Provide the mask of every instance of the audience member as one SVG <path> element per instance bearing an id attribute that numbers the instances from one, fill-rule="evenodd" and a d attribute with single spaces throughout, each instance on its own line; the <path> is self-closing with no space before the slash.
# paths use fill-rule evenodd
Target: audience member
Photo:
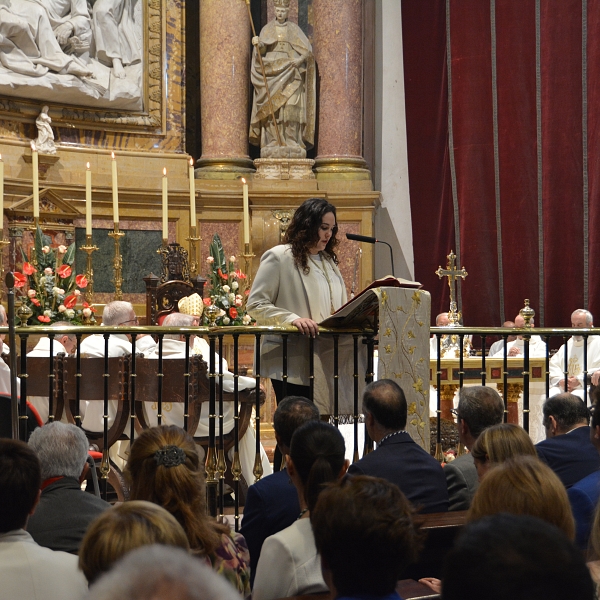
<path id="1" fill-rule="evenodd" d="M 442 600 L 563 600 L 567 599 L 590 600 L 594 599 L 594 586 L 581 553 L 561 531 L 545 522 L 531 516 L 500 514 L 481 519 L 467 525 L 444 561 Z"/>
<path id="2" fill-rule="evenodd" d="M 183 529 L 176 519 L 163 508 L 150 502 L 136 500 L 117 505 L 100 515 L 91 525 L 84 538 L 79 555 L 79 567 L 91 585 L 103 574 L 109 571 L 116 562 L 130 551 L 139 547 L 155 544 L 178 547 L 189 551 L 188 539 Z"/>
<path id="3" fill-rule="evenodd" d="M 457 412 L 457 425 L 459 433 L 459 443 L 463 444 L 470 451 L 480 434 L 488 427 L 502 423 L 504 412 L 504 404 L 498 393 L 494 388 L 483 386 L 471 386 L 462 388 L 460 392 Z M 458 457 L 453 461 L 446 464 L 443 470 L 446 480 L 449 497 L 449 510 L 454 511 L 467 510 L 470 504 L 478 485 L 478 476 L 472 453 L 469 452 Z"/>
<path id="4" fill-rule="evenodd" d="M 503 512 L 538 517 L 560 528 L 570 539 L 574 539 L 574 521 L 565 488 L 551 469 L 534 456 L 516 456 L 492 467 L 481 482 L 472 502 L 468 515 L 468 521 L 473 521 L 483 517 Z"/>
<path id="5" fill-rule="evenodd" d="M 240 593 L 248 595 L 250 591 L 249 578 L 249 556 L 244 537 L 237 533 L 232 533 L 227 525 L 216 522 L 207 515 L 204 466 L 200 459 L 196 444 L 190 435 L 176 426 L 160 426 L 144 430 L 131 446 L 125 474 L 130 481 L 130 499 L 135 500 L 146 500 L 162 506 L 176 518 L 186 533 L 192 552 L 210 562 L 214 570 L 229 580 Z"/>
<path id="6" fill-rule="evenodd" d="M 265 477 L 249 487 L 244 508 L 241 533 L 246 540 L 250 553 L 251 583 L 253 583 L 262 545 L 266 538 L 292 525 L 297 518 L 300 511 L 300 506 L 296 489 L 290 483 L 289 475 L 285 469 Z M 283 457 L 289 454 L 292 435 L 298 427 L 309 421 L 319 421 L 319 412 L 316 406 L 306 398 L 290 395 L 279 403 L 273 417 L 273 424 L 277 444 Z"/>
<path id="7" fill-rule="evenodd" d="M 569 393 L 562 393 L 551 397 L 544 402 L 543 409 L 543 422 L 546 432 L 546 439 L 535 445 L 539 458 L 547 464 L 558 476 L 567 488 L 600 468 L 600 457 L 590 438 L 589 413 L 583 401 L 576 395 Z"/>
<path id="8" fill-rule="evenodd" d="M 331 485 L 322 492 L 311 515 L 311 520 L 317 550 L 320 554 L 323 576 L 334 598 L 360 598 L 398 600 L 396 585 L 406 567 L 416 560 L 421 543 L 421 536 L 413 522 L 414 509 L 398 487 L 383 479 L 364 476 L 344 477 L 341 482 Z"/>
<path id="9" fill-rule="evenodd" d="M 343 436 L 334 426 L 318 421 L 310 421 L 299 427 L 292 436 L 290 453 L 286 458 L 287 471 L 297 490 L 301 509 L 296 521 L 288 527 L 265 540 L 258 564 L 253 590 L 253 600 L 274 600 L 282 597 L 323 592 L 328 590 L 321 571 L 321 563 L 316 548 L 309 517 L 325 484 L 340 478 L 346 473 L 348 462 L 345 458 L 345 446 Z"/>
<path id="10" fill-rule="evenodd" d="M 502 351 L 502 356 L 504 350 L 505 342 L 504 337 L 491 345 L 488 351 L 488 356 L 492 357 Z M 506 321 L 502 324 L 504 328 L 514 328 L 516 324 L 512 321 Z M 508 335 L 505 343 L 509 343 L 516 340 L 516 335 Z"/>
<path id="11" fill-rule="evenodd" d="M 82 573 L 77 570 L 77 557 L 67 553 L 55 551 L 39 546 L 25 530 L 29 516 L 33 514 L 39 499 L 41 479 L 40 463 L 34 451 L 23 442 L 0 438 L 0 600 L 26 599 L 71 600 L 80 600 L 86 591 L 86 583 Z"/>
<path id="12" fill-rule="evenodd" d="M 28 443 L 40 459 L 42 479 L 40 501 L 35 513 L 29 518 L 28 531 L 37 543 L 46 547 L 76 554 L 89 524 L 111 505 L 97 496 L 81 491 L 81 485 L 90 470 L 87 461 L 89 443 L 84 432 L 73 424 L 66 424 L 59 422 L 51 422 L 33 432 Z"/>
<path id="13" fill-rule="evenodd" d="M 209 568 L 183 550 L 178 548 L 155 545 L 134 549 L 117 563 L 110 571 L 91 586 L 87 600 L 241 600 L 235 590 Z"/>
<path id="14" fill-rule="evenodd" d="M 350 474 L 363 474 L 386 479 L 397 485 L 406 496 L 420 512 L 427 513 L 444 512 L 448 510 L 448 493 L 445 477 L 441 466 L 432 456 L 415 443 L 405 428 L 407 420 L 407 404 L 403 390 L 391 379 L 382 379 L 368 385 L 365 389 L 363 399 L 363 409 L 367 431 L 377 445 L 376 449 L 349 467 Z"/>
<path id="15" fill-rule="evenodd" d="M 579 335 L 573 335 L 566 344 L 567 355 L 565 363 L 565 345 L 563 344 L 550 360 L 549 373 L 551 388 L 547 396 L 551 397 L 562 392 L 570 392 L 583 399 L 585 391 L 583 385 L 585 366 L 588 372 L 587 385 L 591 383 L 597 385 L 600 374 L 600 336 L 588 336 L 587 341 L 587 365 L 584 365 L 584 337 Z M 571 316 L 571 328 L 593 328 L 593 315 L 585 309 L 576 309 Z M 567 387 L 565 390 L 565 370 L 567 374 Z"/>
<path id="16" fill-rule="evenodd" d="M 474 443 L 472 449 L 472 454 L 480 483 L 489 469 L 511 458 L 518 456 L 537 456 L 534 446 L 530 438 L 523 428 L 515 424 L 501 423 L 485 429 Z"/>

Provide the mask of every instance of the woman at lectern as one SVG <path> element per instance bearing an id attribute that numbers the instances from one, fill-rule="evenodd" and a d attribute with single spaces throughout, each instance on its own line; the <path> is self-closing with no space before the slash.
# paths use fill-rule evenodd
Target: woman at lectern
<path id="1" fill-rule="evenodd" d="M 287 394 L 309 397 L 309 336 L 315 339 L 314 374 L 314 401 L 322 415 L 332 415 L 334 399 L 333 340 L 329 335 L 318 336 L 318 324 L 340 308 L 347 300 L 346 288 L 339 267 L 335 250 L 339 243 L 337 232 L 336 208 L 324 199 L 310 198 L 297 208 L 285 235 L 285 243 L 274 247 L 264 253 L 248 300 L 247 310 L 259 325 L 270 326 L 294 325 L 302 335 L 290 335 L 287 344 L 288 367 Z M 339 414 L 354 414 L 353 339 L 349 336 L 339 336 Z M 283 344 L 281 336 L 264 336 L 261 347 L 260 374 L 271 379 L 278 403 L 283 397 Z M 359 344 L 360 352 L 364 355 L 364 344 Z M 364 384 L 364 377 L 359 377 L 359 381 Z"/>

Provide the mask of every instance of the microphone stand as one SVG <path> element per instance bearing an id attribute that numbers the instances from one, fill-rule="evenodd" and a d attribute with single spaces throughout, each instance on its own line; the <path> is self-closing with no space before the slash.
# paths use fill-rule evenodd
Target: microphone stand
<path id="1" fill-rule="evenodd" d="M 392 275 L 395 277 L 394 261 L 393 257 L 393 253 L 391 245 L 387 242 L 378 239 L 373 237 L 360 235 L 358 234 L 346 233 L 346 238 L 350 240 L 368 243 L 374 244 L 379 243 L 385 244 L 389 247 L 392 271 Z"/>

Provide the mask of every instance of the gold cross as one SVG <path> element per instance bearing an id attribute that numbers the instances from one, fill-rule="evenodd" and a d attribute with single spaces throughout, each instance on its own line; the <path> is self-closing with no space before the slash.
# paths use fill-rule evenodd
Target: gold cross
<path id="1" fill-rule="evenodd" d="M 443 276 L 448 277 L 448 283 L 450 291 L 450 303 L 449 320 L 453 323 L 458 323 L 459 318 L 455 296 L 455 291 L 456 281 L 459 277 L 464 280 L 468 274 L 464 268 L 460 269 L 456 269 L 456 256 L 452 249 L 450 253 L 447 257 L 448 261 L 446 269 L 444 269 L 440 266 L 435 272 L 441 280 Z"/>

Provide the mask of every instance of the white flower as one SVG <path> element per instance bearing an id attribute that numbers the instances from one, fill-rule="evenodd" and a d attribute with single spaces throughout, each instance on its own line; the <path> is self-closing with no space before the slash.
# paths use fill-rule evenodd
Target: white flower
<path id="1" fill-rule="evenodd" d="M 235 262 L 236 258 L 236 257 L 232 255 L 231 257 L 230 255 L 229 261 L 231 262 Z"/>
<path id="2" fill-rule="evenodd" d="M 236 297 L 235 301 L 235 305 L 239 307 L 242 306 L 243 302 L 242 298 L 240 297 Z"/>
<path id="3" fill-rule="evenodd" d="M 223 323 L 224 325 L 228 325 L 230 323 L 230 319 L 228 317 L 224 317 L 223 319 Z"/>
<path id="4" fill-rule="evenodd" d="M 58 311 L 62 313 L 63 313 L 67 310 L 65 306 L 62 304 L 60 304 L 58 308 Z"/>
<path id="5" fill-rule="evenodd" d="M 59 245 L 58 248 L 58 252 L 62 254 L 65 254 L 67 251 L 67 247 L 63 245 Z"/>
<path id="6" fill-rule="evenodd" d="M 81 293 L 80 290 L 76 289 L 77 290 L 74 290 L 73 294 L 76 296 L 80 296 Z"/>
<path id="7" fill-rule="evenodd" d="M 206 259 L 206 261 L 209 265 L 210 264 L 214 263 L 214 258 L 212 256 L 208 256 Z"/>
<path id="8" fill-rule="evenodd" d="M 252 320 L 250 316 L 250 315 L 247 314 L 243 316 L 242 320 L 244 324 L 244 325 L 248 325 L 251 321 Z"/>
<path id="9" fill-rule="evenodd" d="M 47 266 L 44 270 L 44 274 L 47 275 L 52 275 L 53 273 L 53 272 L 52 268 L 48 267 Z"/>
<path id="10" fill-rule="evenodd" d="M 72 309 L 67 309 L 64 314 L 69 319 L 73 319 L 75 315 L 75 311 Z"/>
<path id="11" fill-rule="evenodd" d="M 227 295 L 230 291 L 230 289 L 229 285 L 225 285 L 223 286 L 223 290 Z"/>
<path id="12" fill-rule="evenodd" d="M 233 281 L 231 287 L 234 291 L 238 289 L 239 287 L 239 285 L 237 281 Z"/>
<path id="13" fill-rule="evenodd" d="M 48 254 L 50 251 L 50 247 L 46 245 L 42 247 L 42 251 L 44 254 Z"/>
<path id="14" fill-rule="evenodd" d="M 51 317 L 52 315 L 52 314 L 51 310 L 45 310 L 43 314 L 47 317 Z"/>
<path id="15" fill-rule="evenodd" d="M 27 293 L 29 298 L 34 298 L 36 295 L 36 291 L 32 289 L 29 289 Z"/>
<path id="16" fill-rule="evenodd" d="M 53 291 L 53 294 L 58 296 L 59 295 L 64 295 L 65 291 L 64 290 L 60 288 L 55 286 L 52 291 Z"/>
<path id="17" fill-rule="evenodd" d="M 231 293 L 227 295 L 230 303 L 234 303 L 235 301 L 235 294 Z"/>
<path id="18" fill-rule="evenodd" d="M 224 310 L 222 309 L 219 310 L 219 315 L 218 313 L 217 318 L 224 316 L 226 314 Z"/>
<path id="19" fill-rule="evenodd" d="M 90 308 L 86 307 L 87 308 L 83 308 L 82 313 L 84 317 L 88 318 L 91 316 L 92 312 Z"/>

